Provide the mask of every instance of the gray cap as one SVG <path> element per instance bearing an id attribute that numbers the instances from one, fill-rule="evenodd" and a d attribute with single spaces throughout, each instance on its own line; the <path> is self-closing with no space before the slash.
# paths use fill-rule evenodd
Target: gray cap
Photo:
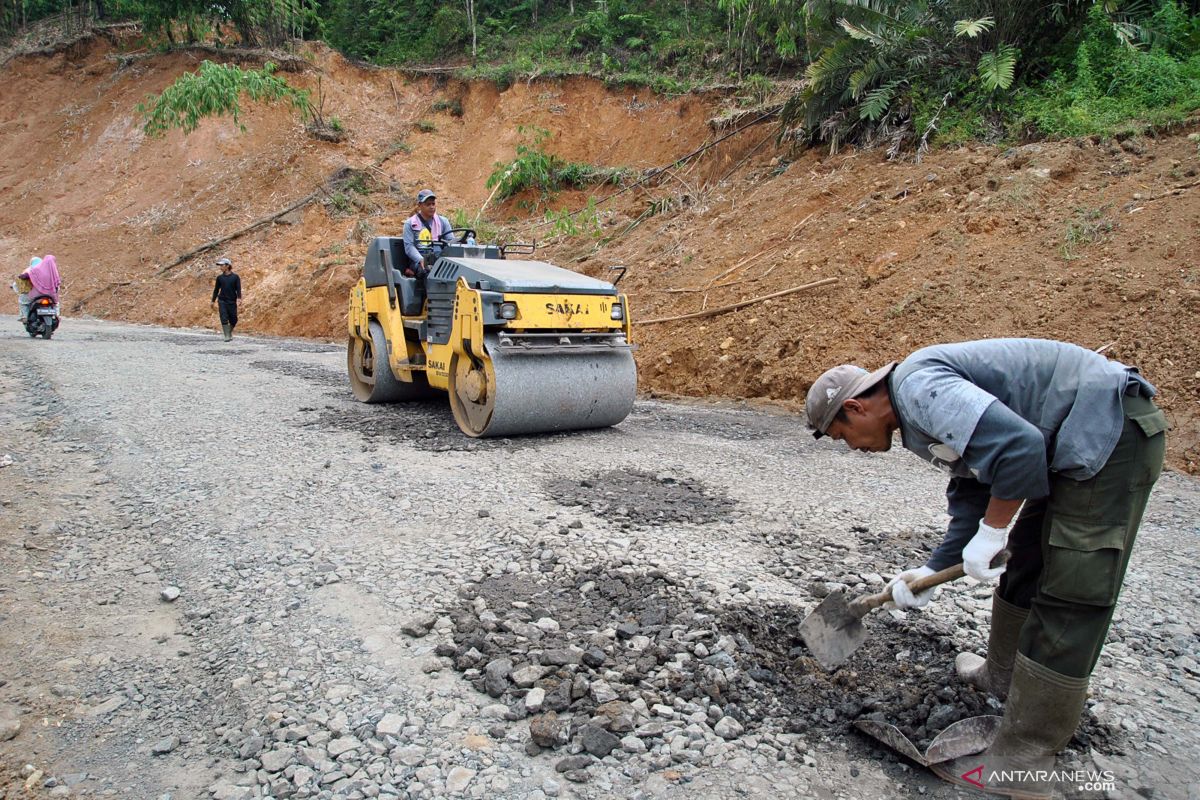
<path id="1" fill-rule="evenodd" d="M 417 203 L 420 204 L 425 202 L 430 199 L 435 199 L 436 197 L 435 193 L 429 189 L 421 189 L 417 195 Z"/>
<path id="2" fill-rule="evenodd" d="M 806 402 L 806 411 L 815 439 L 824 435 L 845 401 L 863 394 L 888 376 L 897 363 L 893 362 L 871 373 L 858 366 L 846 364 L 837 366 L 826 371 L 813 383 L 808 392 Z"/>
<path id="3" fill-rule="evenodd" d="M 232 261 L 228 258 L 219 258 L 215 263 L 219 266 L 232 266 Z"/>

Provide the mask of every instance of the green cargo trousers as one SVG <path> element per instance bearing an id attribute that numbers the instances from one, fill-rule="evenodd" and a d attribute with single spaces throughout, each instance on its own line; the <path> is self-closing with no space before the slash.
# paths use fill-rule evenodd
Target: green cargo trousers
<path id="1" fill-rule="evenodd" d="M 999 584 L 999 596 L 1007 602 L 1031 610 L 1019 637 L 1018 650 L 1035 662 L 1063 675 L 1082 678 L 1089 677 L 1100 655 L 1129 562 L 1131 551 L 1152 488 L 1161 473 L 1165 452 L 1166 417 L 1148 397 L 1124 396 L 1125 423 L 1119 441 L 1104 467 L 1092 478 L 1081 482 L 1051 474 L 1049 497 L 1027 503 L 1009 535 L 1010 560 Z"/>

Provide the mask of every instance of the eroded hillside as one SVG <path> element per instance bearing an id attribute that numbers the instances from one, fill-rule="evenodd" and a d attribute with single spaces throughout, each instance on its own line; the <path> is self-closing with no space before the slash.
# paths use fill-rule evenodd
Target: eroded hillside
<path id="1" fill-rule="evenodd" d="M 1139 366 L 1159 387 L 1173 423 L 1172 463 L 1194 472 L 1200 465 L 1200 232 L 1200 159 L 1193 126 L 1157 139 L 1040 143 L 1009 149 L 978 147 L 929 153 L 921 163 L 885 161 L 881 152 L 790 153 L 777 148 L 769 125 L 753 126 L 603 206 L 608 245 L 586 238 L 557 242 L 539 251 L 545 259 L 598 275 L 614 264 L 625 264 L 635 319 L 650 320 L 731 304 L 831 277 L 838 283 L 753 304 L 733 314 L 637 326 L 641 386 L 654 393 L 765 399 L 795 404 L 816 373 L 845 359 L 873 367 L 934 341 L 1014 335 L 1066 338 Z M 284 106 L 247 108 L 242 134 L 227 120 L 208 120 L 192 135 L 145 139 L 133 106 L 198 64 L 204 53 L 122 58 L 120 44 L 100 38 L 52 55 L 24 56 L 7 62 L 0 102 L 0 259 L 17 266 L 34 254 L 54 252 L 65 274 L 68 312 L 179 325 L 210 325 L 211 264 L 217 254 L 231 256 L 247 288 L 243 321 L 247 330 L 341 339 L 347 290 L 356 279 L 366 239 L 373 233 L 396 233 L 418 187 L 437 187 L 442 212 L 480 209 L 495 162 L 512 158 L 523 125 L 552 131 L 548 149 L 566 159 L 643 170 L 663 167 L 720 135 L 708 123 L 728 100 L 718 95 L 665 98 L 579 79 L 522 81 L 506 89 L 355 66 L 316 46 L 304 54 L 310 65 L 289 81 L 324 93 L 324 114 L 338 117 L 350 135 L 341 144 L 314 140 Z M 313 192 L 343 166 L 362 171 L 368 194 L 323 195 L 290 215 L 173 267 L 179 255 L 281 210 Z M 546 236 L 541 219 L 512 202 L 484 213 L 527 238 Z M 566 194 L 559 205 L 582 206 L 584 195 Z"/>

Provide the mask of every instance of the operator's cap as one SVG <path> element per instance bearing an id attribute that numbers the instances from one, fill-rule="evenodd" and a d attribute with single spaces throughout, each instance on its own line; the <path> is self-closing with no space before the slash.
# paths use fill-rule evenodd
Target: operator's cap
<path id="1" fill-rule="evenodd" d="M 421 189 L 417 195 L 417 203 L 420 204 L 425 202 L 431 199 L 435 199 L 436 197 L 435 193 L 429 189 Z"/>
<path id="2" fill-rule="evenodd" d="M 232 261 L 228 258 L 219 258 L 215 263 L 219 266 L 232 266 Z"/>
<path id="3" fill-rule="evenodd" d="M 806 412 L 814 437 L 819 439 L 823 436 L 846 400 L 859 396 L 886 378 L 895 366 L 895 361 L 873 372 L 854 365 L 844 364 L 829 369 L 813 383 L 808 392 L 806 402 Z"/>

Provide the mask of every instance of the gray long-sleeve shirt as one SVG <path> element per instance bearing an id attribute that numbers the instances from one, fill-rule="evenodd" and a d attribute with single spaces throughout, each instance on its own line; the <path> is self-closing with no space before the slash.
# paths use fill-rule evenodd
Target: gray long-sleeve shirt
<path id="1" fill-rule="evenodd" d="M 449 242 L 455 241 L 455 236 L 446 234 L 452 227 L 446 216 L 434 215 L 440 224 L 439 231 L 439 236 L 433 236 L 433 222 L 426 223 L 416 213 L 406 220 L 403 230 L 403 243 L 405 252 L 410 261 L 405 267 L 419 264 L 424 257 L 416 245 L 422 229 L 429 229 L 434 243 L 438 242 L 440 237 Z M 433 264 L 431 260 L 427 267 L 432 268 Z"/>
<path id="2" fill-rule="evenodd" d="M 960 561 L 961 549 L 974 534 L 991 496 L 1007 499 L 1037 498 L 1049 494 L 1049 472 L 1081 481 L 1096 475 L 1113 451 L 1123 425 L 1122 395 L 1128 392 L 1153 396 L 1157 391 L 1134 370 L 1076 345 L 1035 339 L 1000 339 L 935 346 L 916 351 L 897 366 L 888 379 L 888 390 L 898 418 L 904 447 L 953 475 L 947 491 L 951 522 L 945 538 L 927 564 L 936 570 Z"/>

